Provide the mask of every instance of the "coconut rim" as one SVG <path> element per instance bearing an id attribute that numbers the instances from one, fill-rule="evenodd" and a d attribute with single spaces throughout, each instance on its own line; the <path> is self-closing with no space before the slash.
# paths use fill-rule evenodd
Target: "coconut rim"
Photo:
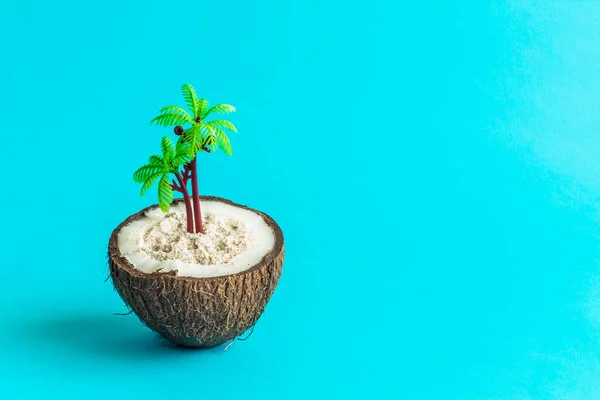
<path id="1" fill-rule="evenodd" d="M 178 276 L 178 270 L 174 270 L 165 272 L 154 272 L 148 273 L 135 268 L 126 257 L 121 254 L 119 249 L 118 238 L 121 229 L 134 221 L 144 217 L 146 212 L 159 207 L 158 203 L 151 205 L 128 217 L 115 228 L 112 233 L 109 242 L 109 256 L 116 266 L 125 270 L 129 273 L 137 277 L 146 278 L 152 278 L 168 276 L 177 279 L 188 281 L 206 281 L 230 277 L 238 277 L 252 272 L 261 268 L 277 258 L 280 253 L 284 250 L 284 242 L 283 233 L 275 220 L 265 213 L 244 205 L 239 204 L 227 199 L 215 196 L 200 196 L 201 201 L 214 201 L 248 210 L 261 216 L 272 231 L 274 235 L 274 243 L 271 249 L 263 256 L 259 262 L 244 270 L 236 273 L 207 277 Z M 173 199 L 172 206 L 184 201 L 184 198 Z"/>

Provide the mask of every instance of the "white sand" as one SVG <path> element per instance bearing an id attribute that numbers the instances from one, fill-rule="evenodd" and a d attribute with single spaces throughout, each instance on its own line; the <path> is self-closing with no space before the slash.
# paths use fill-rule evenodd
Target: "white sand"
<path id="1" fill-rule="evenodd" d="M 158 208 L 151 210 L 142 218 L 122 228 L 118 238 L 120 252 L 135 268 L 148 273 L 152 272 L 178 270 L 178 276 L 209 277 L 233 274 L 247 269 L 259 262 L 274 246 L 274 233 L 261 216 L 252 211 L 215 201 L 203 201 L 201 205 L 205 234 L 191 234 L 186 231 L 185 205 L 181 203 L 171 208 L 169 214 L 165 214 Z"/>

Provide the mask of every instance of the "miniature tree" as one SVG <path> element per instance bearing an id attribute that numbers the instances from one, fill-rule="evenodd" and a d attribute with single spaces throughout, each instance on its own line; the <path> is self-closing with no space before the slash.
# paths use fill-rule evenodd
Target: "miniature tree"
<path id="1" fill-rule="evenodd" d="M 174 131 L 179 138 L 175 147 L 169 137 L 163 137 L 161 144 L 162 156 L 151 156 L 148 163 L 137 170 L 133 177 L 134 181 L 143 184 L 141 193 L 142 195 L 159 179 L 158 198 L 160 207 L 163 212 L 168 212 L 173 198 L 173 190 L 182 193 L 185 202 L 187 221 L 187 232 L 203 233 L 202 219 L 198 187 L 197 156 L 200 152 L 210 153 L 218 148 L 228 155 L 232 153 L 231 145 L 225 129 L 237 133 L 237 129 L 231 122 L 221 119 L 206 121 L 206 118 L 214 114 L 227 114 L 235 111 L 235 107 L 228 104 L 219 104 L 209 108 L 209 102 L 202 98 L 198 98 L 193 87 L 188 84 L 184 84 L 181 89 L 189 111 L 177 106 L 171 105 L 163 107 L 156 118 L 152 119 L 150 123 L 165 127 L 174 126 Z M 190 197 L 186 184 L 191 180 L 192 192 Z M 174 174 L 176 180 L 169 181 L 169 174 Z"/>

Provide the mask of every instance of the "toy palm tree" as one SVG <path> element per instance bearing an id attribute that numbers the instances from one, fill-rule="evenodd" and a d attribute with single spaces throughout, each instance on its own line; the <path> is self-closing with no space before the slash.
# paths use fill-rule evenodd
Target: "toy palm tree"
<path id="1" fill-rule="evenodd" d="M 235 107 L 227 104 L 219 104 L 209 108 L 209 102 L 202 98 L 198 98 L 194 89 L 190 84 L 184 84 L 181 89 L 185 101 L 188 107 L 189 112 L 179 106 L 171 105 L 163 107 L 156 118 L 152 119 L 150 123 L 165 127 L 174 126 L 174 131 L 179 137 L 176 146 L 165 136 L 161 142 L 162 156 L 151 156 L 148 164 L 137 170 L 134 174 L 134 182 L 143 183 L 141 195 L 159 179 L 158 195 L 160 207 L 163 212 L 168 212 L 170 204 L 173 198 L 173 191 L 177 191 L 183 194 L 185 200 L 188 232 L 203 233 L 202 220 L 198 187 L 197 158 L 198 153 L 202 151 L 209 153 L 218 148 L 228 155 L 232 154 L 231 145 L 225 130 L 237 132 L 235 126 L 227 120 L 219 119 L 209 121 L 205 119 L 214 114 L 227 114 L 235 111 Z M 191 178 L 192 184 L 192 195 L 188 194 L 187 183 Z M 177 181 L 173 180 L 169 183 L 169 174 L 174 174 Z M 182 172 L 178 169 L 183 166 Z"/>

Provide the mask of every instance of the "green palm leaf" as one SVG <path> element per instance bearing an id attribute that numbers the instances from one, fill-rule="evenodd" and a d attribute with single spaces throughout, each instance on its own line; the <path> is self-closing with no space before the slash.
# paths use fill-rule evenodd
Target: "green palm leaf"
<path id="1" fill-rule="evenodd" d="M 180 115 L 176 113 L 166 113 L 158 116 L 151 120 L 149 124 L 155 124 L 162 127 L 168 127 L 172 126 L 183 125 L 190 122 Z"/>
<path id="2" fill-rule="evenodd" d="M 144 165 L 134 172 L 133 176 L 133 180 L 137 183 L 142 183 L 146 181 L 150 177 L 156 173 L 161 172 L 165 169 L 163 165 L 157 166 L 159 165 Z"/>
<path id="3" fill-rule="evenodd" d="M 174 158 L 175 152 L 174 145 L 170 138 L 166 136 L 164 136 L 161 141 L 161 150 L 163 154 L 163 158 L 167 164 L 168 163 L 172 160 L 173 156 Z"/>
<path id="4" fill-rule="evenodd" d="M 164 174 L 163 170 L 160 171 L 152 175 L 144 182 L 141 190 L 140 195 L 144 195 L 147 190 L 154 184 L 156 180 Z"/>
<path id="5" fill-rule="evenodd" d="M 149 165 L 154 166 L 162 166 L 164 165 L 164 161 L 161 156 L 154 155 L 149 158 Z"/>
<path id="6" fill-rule="evenodd" d="M 226 120 L 213 120 L 205 124 L 209 125 L 215 128 L 218 128 L 227 129 L 236 133 L 238 132 L 235 126 L 230 122 Z"/>
<path id="7" fill-rule="evenodd" d="M 232 155 L 232 150 L 230 142 L 225 132 L 219 128 L 213 128 L 213 131 L 216 138 L 216 143 L 219 148 L 226 154 L 230 156 Z"/>
<path id="8" fill-rule="evenodd" d="M 209 102 L 206 100 L 202 98 L 196 101 L 197 113 L 196 115 L 198 116 L 202 116 L 208 108 L 209 106 Z"/>
<path id="9" fill-rule="evenodd" d="M 172 106 L 165 106 L 159 111 L 159 115 L 150 121 L 150 124 L 154 124 L 165 127 L 179 125 L 183 125 L 187 123 L 193 123 L 194 121 L 188 112 L 181 108 L 180 107 L 171 105 Z"/>
<path id="10" fill-rule="evenodd" d="M 158 199 L 160 208 L 164 213 L 168 212 L 173 199 L 173 193 L 171 184 L 169 181 L 169 174 L 165 172 L 162 176 L 159 182 L 158 191 Z"/>
<path id="11" fill-rule="evenodd" d="M 194 116 L 202 115 L 198 112 L 197 103 L 197 96 L 195 90 L 192 86 L 188 84 L 184 84 L 181 89 L 184 99 L 189 109 Z"/>
<path id="12" fill-rule="evenodd" d="M 202 145 L 208 148 L 212 151 L 215 149 L 216 139 L 215 135 L 212 132 L 210 135 L 205 138 Z"/>
<path id="13" fill-rule="evenodd" d="M 209 109 L 202 115 L 202 119 L 206 118 L 208 116 L 213 113 L 218 114 L 225 114 L 232 113 L 236 111 L 236 109 L 234 106 L 227 104 L 219 104 L 214 106 Z"/>
<path id="14" fill-rule="evenodd" d="M 178 106 L 172 105 L 171 105 L 163 107 L 160 111 L 160 113 L 175 113 L 179 115 L 184 118 L 187 122 L 193 122 L 193 117 L 184 109 Z"/>

